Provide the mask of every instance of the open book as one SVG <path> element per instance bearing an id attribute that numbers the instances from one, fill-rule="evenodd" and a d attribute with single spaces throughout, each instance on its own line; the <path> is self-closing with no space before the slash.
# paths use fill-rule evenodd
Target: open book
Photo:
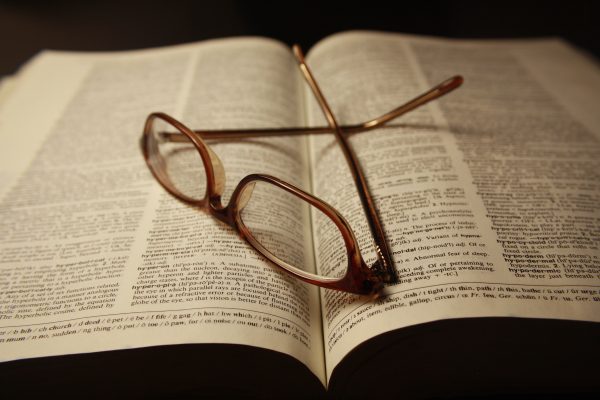
<path id="1" fill-rule="evenodd" d="M 401 393 L 408 397 L 431 395 L 599 390 L 600 249 L 600 76 L 597 67 L 559 39 L 488 42 L 448 40 L 370 32 L 348 32 L 326 38 L 309 51 L 307 60 L 341 124 L 354 124 L 384 113 L 454 74 L 465 76 L 462 88 L 409 114 L 383 128 L 351 137 L 382 217 L 400 280 L 377 300 L 309 286 L 277 270 L 232 231 L 212 217 L 171 197 L 151 176 L 137 146 L 146 115 L 163 110 L 193 129 L 255 128 L 327 125 L 288 47 L 265 38 L 235 38 L 157 49 L 105 54 L 43 52 L 23 68 L 0 103 L 0 379 L 3 389 L 13 393 L 58 392 L 120 395 L 237 394 L 267 396 L 356 395 Z M 239 179 L 250 173 L 267 173 L 294 184 L 331 204 L 350 222 L 369 266 L 376 257 L 358 196 L 345 160 L 332 135 L 314 135 L 209 142 L 224 164 L 227 177 L 225 202 Z M 286 232 L 296 237 L 297 251 L 319 271 L 336 255 L 316 229 Z M 594 360 L 590 366 L 584 363 L 583 353 Z"/>

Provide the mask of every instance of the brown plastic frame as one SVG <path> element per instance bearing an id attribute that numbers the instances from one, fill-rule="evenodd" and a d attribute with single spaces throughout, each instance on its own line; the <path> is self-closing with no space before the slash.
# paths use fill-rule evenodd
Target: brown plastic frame
<path id="1" fill-rule="evenodd" d="M 172 117 L 163 113 L 157 112 L 149 115 L 146 121 L 141 146 L 144 157 L 153 175 L 169 193 L 187 203 L 205 210 L 221 221 L 236 229 L 242 237 L 260 253 L 276 265 L 299 279 L 318 286 L 361 294 L 369 294 L 375 292 L 380 288 L 382 281 L 365 263 L 360 253 L 356 239 L 347 221 L 333 207 L 308 193 L 288 183 L 270 175 L 260 174 L 252 174 L 245 177 L 238 183 L 227 205 L 223 205 L 221 200 L 225 182 L 224 170 L 221 162 L 200 136 Z M 243 222 L 240 213 L 250 197 L 254 184 L 260 181 L 272 184 L 296 196 L 314 206 L 332 220 L 340 231 L 345 242 L 348 259 L 348 272 L 341 278 L 328 278 L 308 273 L 279 259 L 258 242 Z M 188 138 L 198 151 L 205 169 L 207 180 L 207 189 L 205 197 L 199 200 L 187 196 L 178 190 L 165 172 L 162 160 L 151 131 L 152 125 L 157 118 L 164 120 Z"/>
<path id="2" fill-rule="evenodd" d="M 334 116 L 309 68 L 299 47 L 294 45 L 293 51 L 304 77 L 311 88 L 328 122 L 329 127 L 202 131 L 194 131 L 172 117 L 159 111 L 148 116 L 140 143 L 145 160 L 154 176 L 168 192 L 185 202 L 205 210 L 221 221 L 236 229 L 242 237 L 261 254 L 283 270 L 306 282 L 326 288 L 361 294 L 376 294 L 384 284 L 397 282 L 397 277 L 383 229 L 365 178 L 357 158 L 346 138 L 346 134 L 360 132 L 376 128 L 422 105 L 447 93 L 461 85 L 462 77 L 456 76 L 447 80 L 405 104 L 379 117 L 358 125 L 340 126 Z M 308 134 L 334 133 L 351 169 L 375 244 L 377 259 L 373 266 L 368 267 L 361 256 L 358 244 L 350 226 L 340 213 L 327 203 L 304 191 L 273 176 L 262 174 L 252 174 L 245 177 L 238 183 L 226 207 L 222 203 L 222 196 L 225 185 L 225 173 L 221 161 L 202 138 L 234 139 L 262 136 Z M 348 265 L 345 275 L 340 278 L 330 278 L 308 273 L 280 259 L 267 250 L 252 234 L 243 222 L 240 213 L 250 198 L 254 185 L 260 181 L 274 185 L 300 198 L 318 209 L 333 221 L 341 233 L 346 246 Z M 189 197 L 177 190 L 165 172 L 164 163 L 158 151 L 158 144 L 152 134 L 152 125 L 158 117 L 175 128 L 175 132 L 161 132 L 161 140 L 176 142 L 191 141 L 201 157 L 207 177 L 207 190 L 204 198 L 200 200 Z"/>

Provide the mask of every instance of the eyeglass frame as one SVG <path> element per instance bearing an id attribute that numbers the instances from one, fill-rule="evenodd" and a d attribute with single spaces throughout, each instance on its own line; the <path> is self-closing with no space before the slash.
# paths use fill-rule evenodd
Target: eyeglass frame
<path id="1" fill-rule="evenodd" d="M 147 117 L 140 144 L 144 158 L 152 174 L 169 193 L 180 200 L 207 211 L 220 221 L 232 227 L 258 252 L 284 271 L 301 280 L 321 287 L 364 295 L 377 294 L 384 285 L 398 282 L 397 276 L 385 234 L 365 177 L 359 162 L 346 137 L 347 134 L 372 130 L 410 111 L 459 87 L 464 79 L 459 75 L 446 80 L 423 94 L 387 113 L 361 124 L 346 126 L 339 125 L 304 58 L 300 46 L 294 45 L 293 52 L 303 76 L 311 88 L 328 123 L 328 127 L 295 128 L 277 128 L 209 131 L 203 130 L 192 130 L 174 118 L 162 112 L 154 112 Z M 263 174 L 250 174 L 241 179 L 234 190 L 227 205 L 223 206 L 221 201 L 225 186 L 225 172 L 222 162 L 203 139 L 237 139 L 250 137 L 315 134 L 334 134 L 350 167 L 375 244 L 377 259 L 371 268 L 366 264 L 360 252 L 359 245 L 349 224 L 342 215 L 329 204 L 307 192 L 271 175 Z M 346 273 L 340 278 L 325 277 L 306 272 L 280 259 L 263 246 L 252 234 L 241 218 L 241 212 L 249 200 L 254 184 L 260 181 L 271 184 L 307 202 L 325 214 L 338 228 L 345 243 L 348 262 Z M 164 168 L 154 164 L 162 161 L 156 140 L 152 141 L 152 126 L 156 118 L 161 119 L 175 128 L 180 133 L 161 132 L 163 140 L 174 142 L 187 142 L 188 138 L 199 153 L 205 170 L 207 183 L 206 192 L 201 200 L 190 197 L 179 191 L 170 180 Z"/>

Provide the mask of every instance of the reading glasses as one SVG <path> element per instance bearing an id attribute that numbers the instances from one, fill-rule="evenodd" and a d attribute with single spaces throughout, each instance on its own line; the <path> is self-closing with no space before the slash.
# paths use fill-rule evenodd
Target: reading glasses
<path id="1" fill-rule="evenodd" d="M 150 114 L 146 121 L 140 144 L 146 162 L 153 175 L 166 190 L 181 201 L 202 209 L 233 228 L 257 251 L 275 265 L 298 279 L 326 288 L 361 294 L 377 294 L 384 285 L 397 283 L 398 279 L 384 231 L 366 179 L 356 156 L 346 136 L 350 134 L 374 129 L 406 113 L 459 87 L 463 80 L 461 76 L 454 76 L 408 102 L 381 116 L 357 125 L 340 126 L 321 91 L 297 44 L 292 49 L 303 76 L 310 87 L 328 123 L 326 127 L 305 127 L 207 131 L 190 129 L 169 115 L 158 112 Z M 289 183 L 270 175 L 262 174 L 250 174 L 243 178 L 235 188 L 227 205 L 223 206 L 222 197 L 225 186 L 225 174 L 222 162 L 203 139 L 236 139 L 256 137 L 306 134 L 334 134 L 349 165 L 368 223 L 375 244 L 376 260 L 369 268 L 361 255 L 358 243 L 349 224 L 342 215 L 327 203 Z M 314 251 L 320 250 L 323 264 L 319 275 L 306 270 L 315 260 L 306 259 L 301 249 L 307 242 L 306 233 L 318 233 Z M 340 248 L 346 248 L 341 256 Z"/>

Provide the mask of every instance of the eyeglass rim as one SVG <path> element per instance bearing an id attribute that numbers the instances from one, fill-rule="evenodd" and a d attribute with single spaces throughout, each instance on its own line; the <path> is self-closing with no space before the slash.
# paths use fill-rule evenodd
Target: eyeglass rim
<path id="1" fill-rule="evenodd" d="M 155 179 L 172 195 L 192 205 L 199 207 L 204 207 L 208 204 L 208 200 L 211 196 L 212 189 L 215 181 L 215 174 L 212 163 L 205 161 L 210 159 L 207 153 L 205 144 L 199 135 L 190 135 L 186 132 L 188 128 L 180 122 L 166 113 L 160 112 L 154 112 L 149 114 L 145 121 L 143 134 L 140 140 L 140 147 L 146 163 Z M 187 137 L 188 137 L 200 155 L 205 170 L 207 181 L 206 190 L 203 198 L 199 199 L 188 196 L 178 190 L 175 185 L 171 182 L 163 168 L 159 169 L 156 164 L 161 158 L 154 158 L 155 154 L 158 155 L 157 148 L 153 153 L 150 146 L 152 135 L 152 125 L 157 118 L 161 119 L 174 127 Z"/>
<path id="2" fill-rule="evenodd" d="M 176 119 L 162 112 L 153 112 L 147 117 L 140 143 L 145 161 L 155 179 L 173 196 L 186 203 L 206 210 L 216 218 L 236 229 L 243 239 L 262 255 L 282 270 L 301 280 L 321 287 L 359 294 L 372 294 L 378 292 L 383 285 L 382 281 L 367 265 L 362 257 L 357 240 L 349 224 L 342 215 L 329 204 L 307 192 L 278 178 L 264 174 L 250 174 L 243 178 L 236 186 L 227 205 L 223 206 L 221 199 L 222 191 L 217 190 L 219 186 L 224 187 L 225 176 L 224 171 L 216 171 L 222 169 L 222 164 L 216 155 L 204 141 L 199 133 L 193 131 Z M 250 229 L 242 221 L 240 204 L 244 193 L 250 183 L 261 181 L 272 184 L 307 202 L 325 214 L 338 228 L 344 240 L 348 262 L 346 273 L 341 278 L 332 278 L 308 273 L 280 259 L 263 246 L 252 234 Z M 194 199 L 180 192 L 170 180 L 164 171 L 160 170 L 154 157 L 159 156 L 159 152 L 151 153 L 149 143 L 152 139 L 152 124 L 156 118 L 162 119 L 188 137 L 200 155 L 207 175 L 207 186 L 204 198 Z M 214 164 L 215 160 L 219 164 L 216 169 Z"/>

